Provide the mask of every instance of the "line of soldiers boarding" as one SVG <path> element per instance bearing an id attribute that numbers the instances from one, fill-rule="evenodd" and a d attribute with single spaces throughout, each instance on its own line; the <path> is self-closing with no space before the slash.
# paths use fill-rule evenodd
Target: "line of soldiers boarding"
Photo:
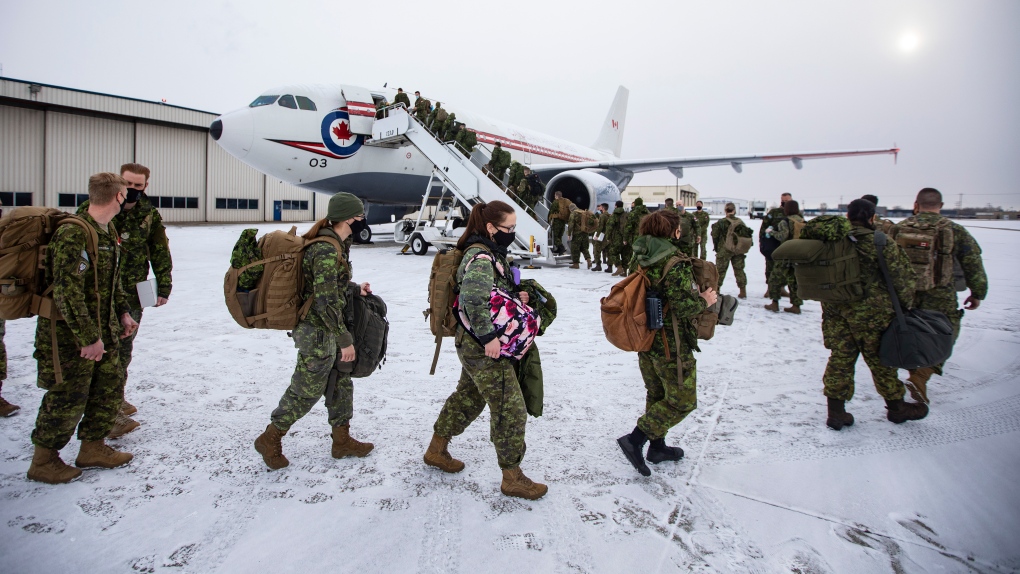
<path id="1" fill-rule="evenodd" d="M 165 231 L 143 193 L 148 181 L 148 170 L 128 163 L 120 174 L 97 174 L 89 180 L 89 205 L 79 214 L 99 236 L 99 257 L 94 262 L 85 257 L 86 237 L 79 226 L 62 226 L 55 234 L 47 253 L 46 274 L 64 321 L 59 321 L 56 354 L 63 369 L 63 383 L 55 376 L 49 319 L 38 318 L 37 337 L 38 385 L 46 390 L 32 436 L 36 448 L 27 477 L 49 483 L 66 483 L 82 473 L 62 461 L 58 453 L 77 428 L 82 444 L 75 466 L 112 468 L 129 463 L 132 455 L 111 449 L 104 441 L 128 405 L 122 398 L 131 343 L 142 314 L 125 293 L 138 278 L 145 279 L 150 261 L 160 281 L 160 303 L 165 303 L 170 292 L 170 263 Z M 489 406 L 490 435 L 502 473 L 501 493 L 534 500 L 545 495 L 548 486 L 533 481 L 522 472 L 528 411 L 519 381 L 520 363 L 502 353 L 506 333 L 496 328 L 490 309 L 491 296 L 511 297 L 526 307 L 536 294 L 524 288 L 507 250 L 515 239 L 516 213 L 509 204 L 496 201 L 474 205 L 458 248 L 464 254 L 456 273 L 460 316 L 455 341 L 462 368 L 459 381 L 438 415 L 423 462 L 444 472 L 457 473 L 466 467 L 449 452 L 449 445 Z M 616 441 L 629 462 L 644 476 L 652 474 L 647 465 L 681 460 L 684 449 L 666 444 L 665 435 L 697 407 L 696 374 L 697 329 L 692 320 L 717 301 L 717 288 L 700 288 L 694 278 L 692 257 L 699 243 L 704 258 L 706 219 L 694 214 L 687 236 L 680 209 L 647 210 L 639 198 L 629 214 L 619 201 L 610 215 L 607 204 L 599 205 L 597 232 L 617 276 L 641 270 L 659 289 L 670 311 L 663 319 L 663 332 L 674 336 L 655 337 L 651 349 L 638 353 L 638 367 L 646 389 L 646 405 L 633 430 Z M 828 403 L 827 427 L 838 430 L 855 422 L 844 406 L 854 393 L 854 366 L 862 354 L 886 403 L 888 421 L 899 423 L 924 418 L 928 413 L 926 383 L 933 374 L 942 375 L 941 365 L 910 371 L 906 388 L 895 369 L 882 366 L 878 358 L 879 336 L 895 315 L 876 259 L 876 228 L 895 236 L 899 227 L 916 223 L 936 226 L 951 237 L 952 257 L 961 263 L 969 294 L 964 308 L 976 309 L 988 293 L 980 248 L 964 228 L 941 216 L 942 198 L 937 190 L 926 188 L 918 192 L 914 216 L 896 226 L 875 216 L 875 198 L 853 200 L 846 214 L 860 260 L 864 299 L 853 303 L 823 304 L 822 337 L 830 355 L 822 380 Z M 353 223 L 364 218 L 364 206 L 356 196 L 340 192 L 329 200 L 327 215 L 304 234 L 306 238 L 330 237 L 307 248 L 302 264 L 304 295 L 312 307 L 293 332 L 298 355 L 292 380 L 254 446 L 270 470 L 288 467 L 281 439 L 324 396 L 332 433 L 332 457 L 366 457 L 375 447 L 350 436 L 354 388 L 349 375 L 333 375 L 330 367 L 337 359 L 350 363 L 355 357 L 353 338 L 342 320 L 349 286 L 363 294 L 372 293 L 370 283 L 353 283 L 350 250 Z M 964 311 L 957 309 L 956 289 L 950 284 L 919 291 L 905 250 L 893 242 L 884 249 L 896 293 L 905 306 L 941 311 L 951 319 L 957 336 Z M 712 235 L 720 268 L 732 261 L 744 297 L 743 255 L 728 250 L 733 234 L 748 238 L 752 234 L 729 203 L 725 217 L 713 226 Z M 783 220 L 774 209 L 761 227 L 782 237 L 797 222 L 796 203 L 784 195 Z M 567 207 L 568 219 L 557 227 L 574 241 L 581 232 L 580 210 Z M 141 205 L 152 213 L 147 234 L 133 212 Z M 781 281 L 778 274 L 790 271 L 770 266 L 770 290 Z M 96 283 L 85 280 L 95 265 Z M 3 401 L 5 415 L 18 409 Z M 903 400 L 908 387 L 916 403 Z"/>
<path id="2" fill-rule="evenodd" d="M 419 91 L 415 91 L 416 99 L 412 107 L 409 96 L 399 87 L 391 105 L 402 104 L 423 125 L 433 133 L 440 140 L 446 142 L 457 142 L 460 150 L 466 157 L 470 156 L 478 142 L 475 132 L 467 128 L 464 123 L 457 120 L 455 113 L 449 112 L 437 101 L 434 106 L 431 101 L 422 97 Z M 376 102 L 376 118 L 379 119 L 385 116 L 385 108 L 391 104 L 383 99 Z"/>

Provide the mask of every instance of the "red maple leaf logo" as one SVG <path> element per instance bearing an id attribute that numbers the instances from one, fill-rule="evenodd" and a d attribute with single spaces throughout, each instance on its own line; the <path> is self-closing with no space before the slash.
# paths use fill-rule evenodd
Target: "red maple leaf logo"
<path id="1" fill-rule="evenodd" d="M 333 134 L 337 137 L 337 139 L 346 141 L 352 139 L 353 135 L 349 128 L 348 124 L 344 122 L 340 122 L 340 123 L 333 127 L 332 130 Z"/>

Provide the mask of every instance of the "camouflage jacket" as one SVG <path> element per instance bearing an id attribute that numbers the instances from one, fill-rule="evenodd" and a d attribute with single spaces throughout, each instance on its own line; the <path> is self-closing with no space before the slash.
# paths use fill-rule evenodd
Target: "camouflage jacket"
<path id="1" fill-rule="evenodd" d="M 710 217 L 708 213 L 703 210 L 701 211 L 695 211 L 693 214 L 698 222 L 699 229 L 701 237 L 706 237 L 707 233 L 709 229 L 710 221 Z"/>
<path id="2" fill-rule="evenodd" d="M 760 244 L 763 241 L 766 231 L 771 226 L 774 230 L 778 228 L 779 222 L 785 219 L 785 214 L 783 211 L 782 207 L 777 207 L 768 211 L 766 215 L 762 218 L 762 222 L 759 229 L 758 238 Z"/>
<path id="3" fill-rule="evenodd" d="M 595 234 L 607 234 L 608 227 L 611 217 L 611 215 L 607 212 L 602 212 L 597 215 L 598 221 L 596 229 Z M 603 242 L 607 241 L 607 237 L 603 237 Z"/>
<path id="4" fill-rule="evenodd" d="M 573 202 L 566 198 L 559 198 L 552 201 L 550 205 L 549 218 L 550 220 L 557 219 L 567 222 L 569 221 L 569 206 Z M 568 215 L 564 216 L 562 214 L 563 211 L 567 211 Z"/>
<path id="5" fill-rule="evenodd" d="M 157 296 L 169 298 L 172 288 L 172 261 L 165 228 L 158 210 L 153 206 L 148 196 L 143 191 L 134 207 L 115 216 L 112 223 L 120 233 L 121 255 L 121 271 L 120 276 L 124 291 L 132 309 L 141 309 L 136 286 L 148 278 L 150 265 L 157 281 Z M 87 212 L 89 201 L 84 201 L 76 211 L 79 216 Z"/>
<path id="6" fill-rule="evenodd" d="M 629 244 L 633 244 L 637 237 L 640 222 L 643 217 L 649 213 L 649 211 L 643 203 L 639 203 L 628 213 L 625 231 L 625 241 Z"/>
<path id="7" fill-rule="evenodd" d="M 673 334 L 673 315 L 679 322 L 678 329 L 682 345 L 687 347 L 680 352 L 688 350 L 698 350 L 697 339 L 697 330 L 692 320 L 706 308 L 706 304 L 694 279 L 692 267 L 688 264 L 677 264 L 671 268 L 660 284 L 662 273 L 668 260 L 679 252 L 676 246 L 666 239 L 649 236 L 639 236 L 634 243 L 634 254 L 631 264 L 632 269 L 639 265 L 644 270 L 654 290 L 664 298 L 664 303 L 669 309 L 664 319 L 664 332 L 672 357 L 676 356 L 677 350 Z M 663 337 L 656 336 L 649 354 L 664 356 Z"/>
<path id="8" fill-rule="evenodd" d="M 395 104 L 402 102 L 409 110 L 411 107 L 411 105 L 409 97 L 406 93 L 400 92 L 395 95 L 393 102 Z"/>
<path id="9" fill-rule="evenodd" d="M 738 217 L 734 215 L 730 215 L 718 221 L 712 226 L 711 232 L 711 236 L 713 244 L 713 250 L 717 252 L 725 249 L 724 240 L 732 223 L 738 225 L 733 234 L 740 237 L 752 237 L 753 231 Z"/>
<path id="10" fill-rule="evenodd" d="M 951 221 L 951 227 L 953 234 L 953 256 L 962 266 L 967 286 L 973 296 L 980 300 L 985 300 L 988 290 L 988 279 L 983 266 L 982 251 L 979 245 L 970 233 L 961 225 Z M 901 225 L 906 221 L 917 221 L 921 223 L 934 224 L 945 217 L 940 214 L 926 212 L 910 217 L 897 225 Z M 953 285 L 938 287 L 934 290 L 941 290 L 954 291 Z M 895 237 L 898 226 L 893 229 L 892 235 Z"/>
<path id="11" fill-rule="evenodd" d="M 612 246 L 618 248 L 623 245 L 627 215 L 623 207 L 616 207 L 612 213 L 608 216 L 608 220 L 606 226 L 606 241 Z"/>
<path id="12" fill-rule="evenodd" d="M 803 223 L 804 221 L 803 217 L 795 214 L 784 219 L 779 222 L 772 236 L 781 243 L 782 243 L 792 238 L 793 228 L 793 223 Z"/>
<path id="13" fill-rule="evenodd" d="M 473 236 L 469 245 L 476 243 L 485 244 L 486 250 L 479 247 L 470 247 L 465 251 L 463 259 L 457 274 L 457 280 L 459 288 L 459 306 L 466 314 L 474 335 L 483 346 L 497 336 L 490 314 L 489 306 L 492 290 L 498 286 L 511 294 L 519 290 L 514 283 L 511 268 L 506 259 L 506 250 L 498 248 L 494 243 L 477 236 Z"/>
<path id="14" fill-rule="evenodd" d="M 343 253 L 338 253 L 332 244 L 325 242 L 314 243 L 305 249 L 302 264 L 304 284 L 302 299 L 315 298 L 304 321 L 310 321 L 319 330 L 330 333 L 335 337 L 337 348 L 344 348 L 352 345 L 354 341 L 344 322 L 344 310 L 347 304 L 348 290 L 352 276 L 352 269 L 349 260 L 349 249 L 350 243 L 343 241 L 330 229 L 321 229 L 317 235 L 332 237 L 343 245 Z"/>
<path id="15" fill-rule="evenodd" d="M 107 349 L 117 346 L 123 329 L 119 317 L 131 310 L 120 280 L 121 248 L 116 228 L 112 222 L 104 230 L 87 212 L 79 216 L 96 229 L 98 237 L 98 261 L 92 261 L 86 250 L 87 240 L 85 231 L 76 225 L 68 224 L 60 226 L 54 234 L 47 248 L 45 279 L 47 287 L 52 285 L 54 302 L 65 321 L 58 322 L 58 337 L 65 335 L 63 325 L 81 348 L 90 345 L 101 339 Z M 48 319 L 39 318 L 39 329 L 49 330 Z M 99 294 L 95 293 L 96 273 L 98 277 Z"/>
<path id="16" fill-rule="evenodd" d="M 684 212 L 679 214 L 681 221 L 681 227 L 682 233 L 680 238 L 680 242 L 685 245 L 689 245 L 695 243 L 696 239 L 701 235 L 700 225 L 696 217 L 691 213 L 685 210 Z"/>
<path id="17" fill-rule="evenodd" d="M 578 237 L 582 235 L 588 235 L 582 225 L 582 218 L 584 218 L 586 213 L 589 221 L 596 216 L 587 210 L 577 209 L 571 213 L 568 223 L 567 234 L 572 238 Z"/>

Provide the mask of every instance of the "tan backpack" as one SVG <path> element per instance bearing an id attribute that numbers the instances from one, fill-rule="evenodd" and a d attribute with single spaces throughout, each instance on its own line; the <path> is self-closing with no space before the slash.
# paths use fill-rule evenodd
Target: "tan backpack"
<path id="1" fill-rule="evenodd" d="M 806 225 L 806 221 L 797 221 L 793 220 L 792 223 L 791 239 L 800 239 L 802 231 Z"/>
<path id="2" fill-rule="evenodd" d="M 633 352 L 642 352 L 650 350 L 655 337 L 660 331 L 649 330 L 647 326 L 646 307 L 646 292 L 651 283 L 643 268 L 639 267 L 636 272 L 632 273 L 612 287 L 609 295 L 601 299 L 601 315 L 604 332 L 608 341 L 621 350 Z M 674 256 L 667 261 L 657 285 L 664 279 L 669 270 L 677 264 L 683 261 L 680 257 Z M 668 308 L 662 312 L 667 313 Z"/>
<path id="3" fill-rule="evenodd" d="M 692 267 L 694 279 L 701 291 L 711 288 L 718 291 L 719 275 L 715 263 L 696 258 L 689 257 L 679 252 L 677 256 L 688 261 Z M 717 305 L 708 308 L 693 319 L 695 325 L 697 329 L 697 338 L 703 340 L 711 340 L 714 336 L 715 328 L 719 321 L 719 314 L 711 309 L 717 309 Z"/>
<path id="4" fill-rule="evenodd" d="M 335 238 L 322 236 L 311 239 L 306 239 L 296 234 L 296 226 L 288 232 L 276 231 L 264 235 L 257 243 L 263 259 L 248 263 L 240 268 L 231 267 L 226 273 L 224 281 L 224 294 L 228 310 L 236 322 L 244 328 L 286 330 L 294 329 L 300 320 L 306 316 L 315 299 L 302 300 L 304 281 L 302 266 L 304 251 L 310 245 L 321 242 L 330 243 L 342 256 L 343 248 Z M 263 265 L 263 271 L 255 287 L 248 291 L 238 291 L 238 279 L 243 272 L 259 265 Z"/>
<path id="5" fill-rule="evenodd" d="M 457 248 L 438 252 L 434 258 L 428 286 L 428 299 L 429 307 L 423 313 L 435 338 L 436 347 L 432 364 L 430 370 L 430 375 L 434 375 L 438 360 L 443 338 L 455 336 L 458 323 L 457 318 L 453 310 L 453 305 L 457 295 L 457 274 L 465 253 Z M 474 243 L 467 248 L 480 247 L 488 254 L 489 250 L 481 243 Z"/>
<path id="6" fill-rule="evenodd" d="M 897 230 L 895 240 L 905 251 L 915 272 L 917 291 L 927 291 L 937 287 L 943 287 L 953 284 L 953 261 L 954 238 L 950 219 L 944 218 L 933 224 L 921 223 L 914 218 L 908 218 L 896 226 Z"/>
<path id="7" fill-rule="evenodd" d="M 753 242 L 752 238 L 748 237 L 736 236 L 734 233 L 738 225 L 744 225 L 739 220 L 730 220 L 724 245 L 733 255 L 743 255 L 749 252 Z"/>

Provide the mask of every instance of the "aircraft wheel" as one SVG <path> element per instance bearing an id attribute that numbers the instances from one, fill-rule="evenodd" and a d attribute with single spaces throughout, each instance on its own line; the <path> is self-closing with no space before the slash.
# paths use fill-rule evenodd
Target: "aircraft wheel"
<path id="1" fill-rule="evenodd" d="M 416 233 L 412 237 L 410 243 L 412 252 L 417 255 L 425 255 L 428 250 L 429 244 L 421 235 Z"/>
<path id="2" fill-rule="evenodd" d="M 357 242 L 365 244 L 370 242 L 372 237 L 372 233 L 371 229 L 367 225 L 357 233 Z"/>

